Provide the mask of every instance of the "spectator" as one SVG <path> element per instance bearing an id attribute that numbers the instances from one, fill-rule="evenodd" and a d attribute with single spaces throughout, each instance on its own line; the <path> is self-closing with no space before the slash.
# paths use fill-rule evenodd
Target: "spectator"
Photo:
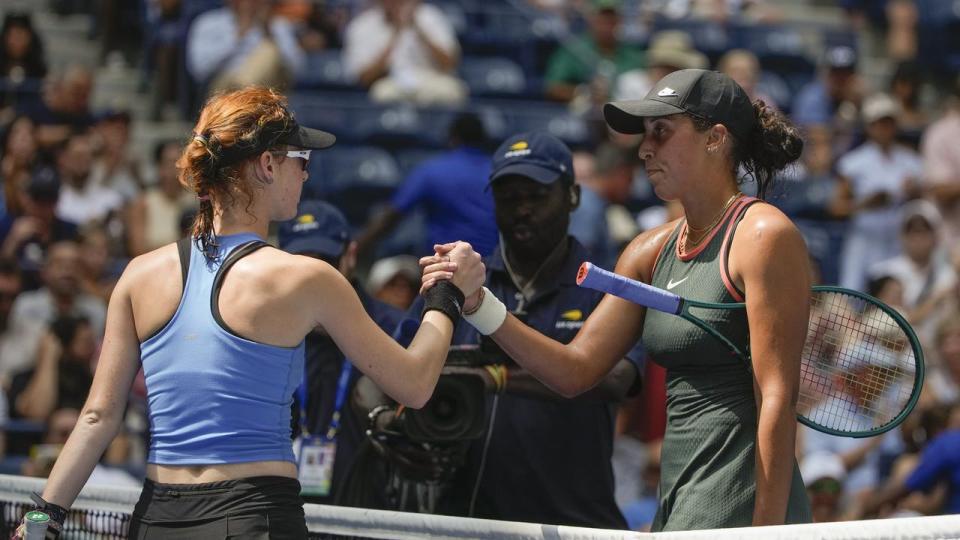
<path id="1" fill-rule="evenodd" d="M 752 102 L 759 99 L 769 106 L 776 108 L 779 104 L 772 98 L 757 88 L 760 78 L 761 70 L 758 58 L 753 52 L 743 49 L 734 49 L 725 53 L 718 61 L 717 70 L 729 76 L 743 88 Z"/>
<path id="2" fill-rule="evenodd" d="M 934 343 L 939 365 L 932 366 L 930 377 L 930 386 L 940 403 L 952 403 L 960 401 L 960 311 L 955 304 L 952 310 L 940 320 L 935 333 Z"/>
<path id="3" fill-rule="evenodd" d="M 41 322 L 23 318 L 17 319 L 10 315 L 16 299 L 22 291 L 20 274 L 15 262 L 8 259 L 0 259 L 0 389 L 9 388 L 13 375 L 22 371 L 34 364 L 44 327 Z"/>
<path id="4" fill-rule="evenodd" d="M 158 143 L 154 151 L 154 161 L 156 173 L 156 181 L 130 205 L 126 224 L 129 254 L 134 257 L 173 242 L 184 236 L 180 226 L 181 216 L 197 207 L 197 197 L 180 184 L 176 164 L 181 152 L 181 145 L 176 140 Z"/>
<path id="5" fill-rule="evenodd" d="M 416 167 L 397 190 L 388 208 L 370 222 L 358 240 L 358 252 L 361 259 L 372 253 L 376 243 L 396 227 L 402 216 L 417 207 L 424 207 L 426 215 L 427 238 L 421 249 L 424 253 L 432 253 L 434 244 L 442 244 L 459 239 L 469 242 L 479 254 L 488 255 L 496 243 L 497 234 L 493 218 L 493 200 L 486 188 L 490 167 L 490 158 L 483 148 L 487 143 L 487 136 L 481 119 L 473 113 L 462 113 L 454 119 L 448 130 L 449 151 Z"/>
<path id="6" fill-rule="evenodd" d="M 33 26 L 29 13 L 8 12 L 5 16 L 0 34 L 0 79 L 6 78 L 14 82 L 21 82 L 25 79 L 41 79 L 47 75 L 47 67 L 44 55 L 43 42 Z"/>
<path id="7" fill-rule="evenodd" d="M 196 83 L 206 87 L 210 93 L 254 85 L 281 88 L 289 87 L 295 76 L 304 68 L 305 56 L 298 43 L 294 26 L 284 19 L 271 16 L 274 0 L 228 0 L 225 7 L 203 13 L 193 22 L 187 37 L 187 66 Z"/>
<path id="8" fill-rule="evenodd" d="M 637 69 L 623 73 L 618 79 L 614 97 L 618 100 L 643 99 L 656 82 L 672 72 L 683 69 L 703 69 L 708 67 L 708 58 L 693 47 L 692 40 L 686 32 L 673 30 L 668 30 L 655 33 L 650 41 L 651 45 L 647 52 L 648 69 Z"/>
<path id="9" fill-rule="evenodd" d="M 455 515 L 555 524 L 624 529 L 627 525 L 615 502 L 612 464 L 614 405 L 638 386 L 642 352 L 636 349 L 620 361 L 592 391 L 575 399 L 565 399 L 536 381 L 530 374 L 511 363 L 500 395 L 486 403 L 492 419 L 486 435 L 472 443 L 464 466 L 458 473 L 449 497 L 445 497 Z M 488 289 L 505 303 L 507 309 L 533 328 L 563 343 L 571 341 L 603 295 L 574 285 L 579 264 L 589 257 L 581 244 L 568 235 L 569 215 L 579 202 L 580 190 L 574 181 L 571 151 L 562 142 L 548 134 L 532 132 L 508 138 L 495 153 L 491 184 L 495 200 L 496 222 L 503 242 L 486 260 Z M 459 324 L 454 336 L 454 344 L 479 345 L 481 336 L 468 324 Z M 419 313 L 416 304 L 410 313 Z"/>
<path id="10" fill-rule="evenodd" d="M 97 338 L 103 335 L 106 307 L 102 300 L 82 291 L 80 280 L 81 257 L 79 244 L 71 241 L 60 241 L 50 246 L 43 270 L 44 287 L 35 291 L 25 292 L 19 296 L 12 309 L 12 317 L 15 323 L 25 319 L 50 323 L 64 316 L 82 317 L 88 320 Z"/>
<path id="11" fill-rule="evenodd" d="M 955 81 L 945 112 L 940 119 L 931 124 L 924 134 L 921 143 L 921 150 L 924 164 L 923 179 L 926 191 L 938 204 L 946 220 L 947 228 L 947 238 L 960 238 L 960 152 L 956 152 L 956 141 L 960 140 L 960 77 Z"/>
<path id="12" fill-rule="evenodd" d="M 576 98 L 594 104 L 599 104 L 609 100 L 617 77 L 621 74 L 644 66 L 644 55 L 638 48 L 622 42 L 619 37 L 621 1 L 617 0 L 591 0 L 593 10 L 588 15 L 588 32 L 556 50 L 550 58 L 545 74 L 546 96 L 556 101 L 569 102 Z"/>
<path id="13" fill-rule="evenodd" d="M 579 178 L 581 187 L 580 204 L 571 215 L 570 234 L 583 244 L 592 256 L 590 260 L 602 267 L 612 268 L 616 261 L 620 247 L 611 236 L 608 220 L 608 212 L 612 205 L 622 205 L 628 202 L 633 181 L 634 163 L 627 151 L 612 144 L 607 143 L 600 146 L 595 153 L 592 174 Z"/>
<path id="14" fill-rule="evenodd" d="M 115 260 L 110 254 L 109 237 L 105 228 L 93 224 L 81 231 L 81 257 L 80 278 L 81 288 L 86 294 L 99 298 L 107 305 L 112 292 L 122 272 L 123 262 Z"/>
<path id="15" fill-rule="evenodd" d="M 898 103 L 900 107 L 898 123 L 903 141 L 916 149 L 919 144 L 920 138 L 929 121 L 927 114 L 921 107 L 920 100 L 923 83 L 923 73 L 918 63 L 911 61 L 898 63 L 889 85 L 891 95 Z"/>
<path id="16" fill-rule="evenodd" d="M 349 400 L 361 374 L 349 361 L 327 333 L 317 330 L 307 335 L 305 348 L 305 376 L 294 407 L 295 435 L 301 438 L 301 444 L 311 444 L 319 441 L 335 445 L 330 486 L 325 490 L 313 485 L 303 491 L 310 503 L 335 504 L 359 450 L 365 439 L 366 422 L 351 410 Z M 301 201 L 296 218 L 281 224 L 278 234 L 280 248 L 288 252 L 320 259 L 337 268 L 351 282 L 369 315 L 386 333 L 392 333 L 403 316 L 403 312 L 368 295 L 353 278 L 356 244 L 350 240 L 350 228 L 344 215 L 332 205 L 318 201 Z"/>
<path id="17" fill-rule="evenodd" d="M 142 181 L 138 172 L 139 168 L 129 153 L 131 115 L 126 111 L 109 111 L 101 115 L 94 127 L 92 133 L 97 149 L 97 155 L 90 169 L 90 183 L 114 191 L 120 195 L 124 202 L 128 202 L 138 197 L 142 189 Z"/>
<path id="18" fill-rule="evenodd" d="M 91 178 L 93 155 L 92 141 L 89 134 L 82 133 L 70 136 L 57 156 L 58 169 L 63 183 L 57 208 L 58 217 L 81 226 L 94 222 L 105 223 L 110 213 L 120 209 L 124 201 L 119 192 L 109 187 L 94 183 Z"/>
<path id="19" fill-rule="evenodd" d="M 402 311 L 406 311 L 416 298 L 420 285 L 420 270 L 416 258 L 408 255 L 398 255 L 376 261 L 371 268 L 367 281 L 366 288 L 370 295 L 377 300 Z"/>
<path id="20" fill-rule="evenodd" d="M 90 110 L 89 103 L 93 85 L 93 75 L 89 69 L 78 65 L 72 65 L 61 74 L 55 74 L 45 79 L 42 100 L 38 103 L 28 103 L 17 109 L 19 113 L 29 116 L 37 126 L 36 136 L 39 147 L 46 149 L 51 149 L 67 140 L 73 132 L 86 130 L 94 123 Z"/>
<path id="21" fill-rule="evenodd" d="M 867 141 L 840 159 L 837 164 L 839 180 L 836 199 L 832 211 L 836 216 L 850 218 L 850 225 L 841 256 L 840 285 L 862 291 L 868 271 L 875 263 L 894 257 L 899 253 L 898 232 L 900 221 L 900 205 L 914 193 L 922 171 L 922 163 L 915 152 L 896 143 L 898 104 L 887 95 L 879 94 L 868 98 L 863 107 L 863 120 L 866 127 Z"/>
<path id="22" fill-rule="evenodd" d="M 957 277 L 950 262 L 939 248 L 939 241 L 941 237 L 942 219 L 936 207 L 929 201 L 919 199 L 906 203 L 901 212 L 901 245 L 904 252 L 896 257 L 878 264 L 874 270 L 878 273 L 892 276 L 902 283 L 904 288 L 903 304 L 906 309 L 912 310 L 931 297 L 954 287 L 957 281 Z"/>
<path id="23" fill-rule="evenodd" d="M 843 460 L 836 454 L 828 452 L 815 452 L 805 456 L 800 466 L 801 473 L 810 499 L 813 521 L 818 523 L 840 521 L 844 513 L 842 505 L 845 479 L 847 474 Z"/>
<path id="24" fill-rule="evenodd" d="M 0 210 L 0 216 L 5 214 L 20 215 L 23 211 L 19 195 L 29 181 L 31 171 L 35 163 L 37 155 L 37 147 L 34 131 L 35 127 L 33 121 L 25 116 L 19 116 L 13 120 L 4 133 L 0 145 L 1 152 L 0 157 L 0 176 L 3 182 L 3 190 L 0 196 L 3 200 Z M 0 227 L 0 237 L 5 232 Z"/>
<path id="25" fill-rule="evenodd" d="M 164 116 L 164 108 L 173 104 L 181 97 L 184 72 L 184 37 L 186 33 L 184 15 L 184 8 L 182 0 L 153 0 L 146 3 L 145 14 L 146 23 L 144 28 L 145 32 L 143 69 L 144 73 L 144 84 L 149 86 L 151 104 L 150 111 L 150 119 L 154 121 L 161 120 Z M 188 96 L 182 96 L 185 101 Z"/>
<path id="26" fill-rule="evenodd" d="M 420 104 L 459 104 L 467 98 L 467 86 L 453 75 L 459 62 L 460 50 L 453 27 L 443 12 L 435 6 L 415 0 L 377 0 L 372 7 L 356 16 L 346 27 L 343 54 L 344 69 L 349 77 L 370 90 L 371 99 L 378 102 L 410 101 Z"/>
<path id="27" fill-rule="evenodd" d="M 50 325 L 48 333 L 42 338 L 36 366 L 15 376 L 11 385 L 10 398 L 15 416 L 36 421 L 46 420 L 55 410 L 67 408 L 80 409 L 86 400 L 93 378 L 92 364 L 96 346 L 96 339 L 89 321 L 84 318 L 65 316 L 57 319 Z"/>
<path id="28" fill-rule="evenodd" d="M 822 126 L 830 129 L 834 138 L 834 154 L 840 155 L 849 149 L 853 140 L 853 132 L 857 124 L 857 112 L 862 99 L 863 83 L 856 72 L 857 58 L 856 50 L 848 46 L 833 46 L 826 49 L 822 60 L 818 79 L 805 85 L 795 97 L 791 109 L 793 118 L 800 127 Z"/>
<path id="29" fill-rule="evenodd" d="M 77 239 L 77 226 L 61 219 L 56 215 L 61 186 L 58 174 L 53 168 L 41 167 L 33 170 L 28 186 L 15 196 L 23 210 L 19 215 L 7 215 L 0 219 L 0 236 L 2 240 L 0 247 L 0 256 L 16 260 L 23 272 L 24 289 L 31 290 L 38 288 L 41 284 L 40 271 L 44 263 L 49 247 L 57 242 Z"/>
<path id="30" fill-rule="evenodd" d="M 340 30 L 345 23 L 346 15 L 346 10 L 342 7 L 331 9 L 324 0 L 280 0 L 274 14 L 283 16 L 297 25 L 299 42 L 303 50 L 308 53 L 331 49 L 340 49 L 342 45 Z"/>

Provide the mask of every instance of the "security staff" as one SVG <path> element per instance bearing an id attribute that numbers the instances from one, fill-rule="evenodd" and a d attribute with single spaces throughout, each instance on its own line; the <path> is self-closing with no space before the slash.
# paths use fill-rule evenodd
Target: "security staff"
<path id="1" fill-rule="evenodd" d="M 464 467 L 459 471 L 441 512 L 485 518 L 592 527 L 626 529 L 626 524 L 615 502 L 612 457 L 616 403 L 638 390 L 644 352 L 637 346 L 592 391 L 575 399 L 566 399 L 552 392 L 512 362 L 494 384 L 501 392 L 488 400 L 489 423 L 486 435 L 472 444 Z M 533 132 L 512 136 L 495 152 L 490 180 L 500 243 L 484 261 L 487 268 L 486 287 L 505 303 L 508 310 L 533 328 L 561 342 L 570 342 L 603 295 L 576 285 L 575 279 L 580 263 L 592 259 L 586 249 L 567 232 L 571 213 L 579 204 L 580 188 L 574 182 L 572 155 L 564 143 L 549 134 Z M 468 324 L 461 322 L 455 331 L 453 344 L 479 344 L 481 336 Z"/>

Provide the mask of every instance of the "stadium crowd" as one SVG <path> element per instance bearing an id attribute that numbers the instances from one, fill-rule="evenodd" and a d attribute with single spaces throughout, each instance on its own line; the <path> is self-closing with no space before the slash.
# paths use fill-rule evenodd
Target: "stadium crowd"
<path id="1" fill-rule="evenodd" d="M 750 94 L 785 112 L 805 133 L 804 155 L 766 198 L 796 221 L 807 241 L 816 282 L 858 289 L 893 305 L 912 323 L 921 339 L 928 369 L 921 401 L 902 427 L 870 439 L 837 438 L 801 428 L 796 451 L 817 521 L 960 512 L 960 168 L 960 46 L 943 37 L 960 29 L 960 18 L 936 0 L 842 0 L 847 19 L 831 26 L 797 21 L 772 1 L 468 0 L 139 0 L 50 0 L 43 11 L 91 17 L 100 65 L 65 65 L 46 53 L 34 8 L 23 12 L 0 7 L 0 326 L 0 418 L 3 428 L 1 472 L 44 477 L 76 420 L 92 380 L 111 289 L 128 260 L 186 235 L 198 200 L 179 184 L 176 162 L 188 134 L 134 140 L 135 126 L 189 121 L 211 93 L 255 84 L 284 89 L 300 122 L 336 133 L 338 146 L 312 155 L 304 199 L 324 199 L 330 205 L 304 204 L 300 217 L 280 237 L 280 248 L 312 254 L 338 266 L 393 325 L 415 302 L 420 283 L 416 260 L 435 244 L 462 239 L 495 260 L 501 235 L 488 182 L 496 146 L 523 131 L 547 134 L 568 147 L 579 195 L 569 209 L 569 234 L 603 267 L 612 268 L 620 249 L 638 233 L 678 217 L 679 208 L 655 199 L 637 155 L 638 138 L 608 131 L 599 110 L 608 100 L 642 98 L 657 80 L 677 69 L 706 68 L 726 72 Z M 645 530 L 656 511 L 659 447 L 665 424 L 663 370 L 637 352 L 629 381 L 591 413 L 607 419 L 611 446 L 591 450 L 600 475 L 612 471 L 614 481 L 589 487 L 614 498 L 622 516 L 595 518 L 574 508 L 524 513 L 484 501 L 451 511 L 494 518 Z M 131 396 L 125 428 L 104 456 L 91 483 L 140 485 L 148 436 L 142 374 Z M 141 118 L 123 106 L 95 109 L 90 105 L 99 67 L 118 58 L 141 69 Z M 550 433 L 518 430 L 519 436 L 562 440 L 563 430 L 582 430 L 564 409 L 538 408 L 537 400 L 559 400 L 520 390 L 508 405 L 520 415 L 555 414 Z M 515 445 L 516 456 L 501 456 L 482 490 L 494 499 L 515 488 L 495 483 L 536 460 L 535 445 Z M 309 367 L 308 396 L 331 401 L 343 356 L 318 354 L 307 362 L 327 362 L 331 369 Z M 545 292 L 507 284 L 517 312 L 537 313 Z M 546 322 L 573 331 L 593 306 Z M 387 489 L 380 476 L 365 475 L 367 491 Z M 549 490 L 576 490 L 574 483 L 553 479 Z M 323 430 L 330 412 L 306 413 Z M 491 386 L 500 387 L 496 370 L 479 370 Z M 540 465 L 543 478 L 570 473 Z M 576 505 L 577 497 L 556 495 L 561 504 Z M 532 268 L 553 264 L 547 253 Z M 746 175 L 742 190 L 755 189 Z"/>

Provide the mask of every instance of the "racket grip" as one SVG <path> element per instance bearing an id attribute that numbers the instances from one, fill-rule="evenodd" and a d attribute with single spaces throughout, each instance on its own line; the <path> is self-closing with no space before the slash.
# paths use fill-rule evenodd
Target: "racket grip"
<path id="1" fill-rule="evenodd" d="M 620 297 L 646 307 L 672 314 L 680 314 L 682 302 L 682 297 L 664 290 L 597 267 L 589 262 L 584 262 L 579 269 L 577 277 L 577 285 L 597 290 Z"/>

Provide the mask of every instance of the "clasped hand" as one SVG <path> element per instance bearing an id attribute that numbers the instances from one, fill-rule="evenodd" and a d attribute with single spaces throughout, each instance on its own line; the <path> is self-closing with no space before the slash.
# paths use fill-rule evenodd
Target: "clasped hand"
<path id="1" fill-rule="evenodd" d="M 471 311 L 476 305 L 480 297 L 480 290 L 485 280 L 485 267 L 479 254 L 475 252 L 470 244 L 466 242 L 459 241 L 435 246 L 435 254 L 421 258 L 419 264 L 423 270 L 421 291 L 422 294 L 440 280 L 449 280 L 462 291 L 466 299 L 463 311 Z"/>

